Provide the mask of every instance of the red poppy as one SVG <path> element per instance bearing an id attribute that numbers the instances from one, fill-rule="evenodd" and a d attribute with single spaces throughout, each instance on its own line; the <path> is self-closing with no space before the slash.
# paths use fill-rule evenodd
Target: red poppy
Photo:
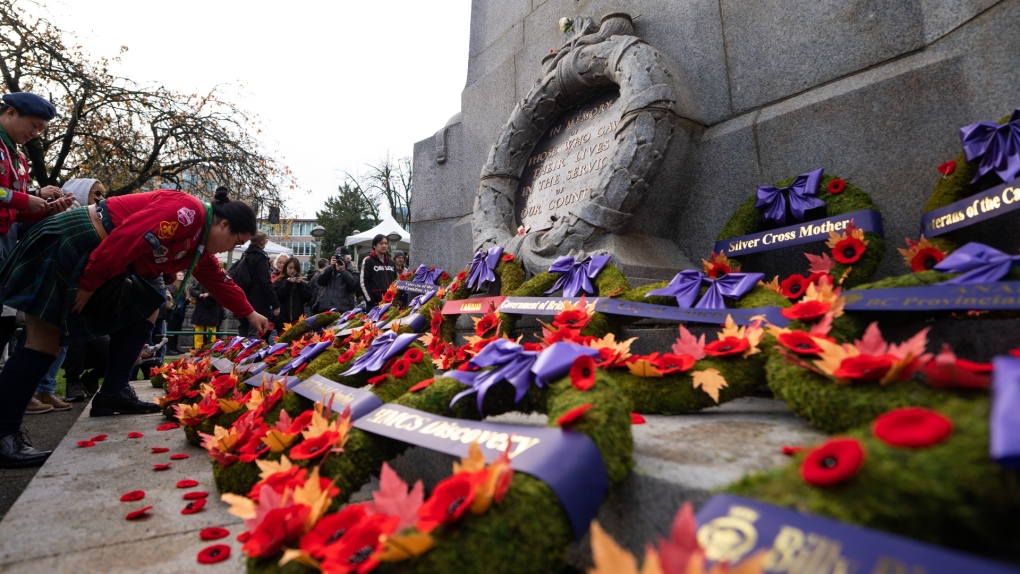
<path id="1" fill-rule="evenodd" d="M 801 475 L 804 480 L 815 486 L 830 486 L 848 480 L 858 472 L 864 461 L 864 452 L 858 440 L 849 438 L 838 438 L 829 441 L 813 449 L 803 460 L 801 464 Z"/>
<path id="2" fill-rule="evenodd" d="M 444 271 L 439 277 L 440 281 L 448 281 L 450 278 L 447 272 Z"/>
<path id="3" fill-rule="evenodd" d="M 355 354 L 353 350 L 349 350 L 341 354 L 338 358 L 338 363 L 343 364 L 348 362 L 353 359 Z"/>
<path id="4" fill-rule="evenodd" d="M 333 445 L 339 438 L 339 434 L 335 431 L 326 431 L 317 437 L 310 439 L 306 439 L 291 449 L 291 459 L 296 460 L 308 460 L 320 457 L 324 455 L 330 451 Z"/>
<path id="5" fill-rule="evenodd" d="M 631 412 L 631 424 L 636 425 L 645 424 L 646 420 L 640 413 Z"/>
<path id="6" fill-rule="evenodd" d="M 680 354 L 666 353 L 656 357 L 652 362 L 653 366 L 663 374 L 673 374 L 687 371 L 694 366 L 695 362 L 694 357 L 688 354 Z"/>
<path id="7" fill-rule="evenodd" d="M 181 460 L 190 458 L 190 455 L 183 453 L 176 453 L 168 457 L 172 460 Z"/>
<path id="8" fill-rule="evenodd" d="M 167 470 L 171 467 L 171 463 L 166 463 L 164 464 L 154 464 L 153 466 L 153 470 L 158 471 L 162 471 Z"/>
<path id="9" fill-rule="evenodd" d="M 514 254 L 504 254 L 502 258 L 502 261 L 507 262 L 512 261 L 516 258 Z"/>
<path id="10" fill-rule="evenodd" d="M 227 529 L 219 527 L 207 527 L 200 531 L 199 535 L 202 540 L 207 541 L 221 539 L 227 537 L 231 533 Z"/>
<path id="11" fill-rule="evenodd" d="M 910 448 L 925 448 L 939 443 L 945 440 L 952 434 L 953 424 L 949 419 L 938 413 L 930 410 L 918 407 L 905 407 L 892 410 L 877 417 L 872 426 L 872 431 L 874 435 L 888 445 Z"/>
<path id="12" fill-rule="evenodd" d="M 406 358 L 402 358 L 394 362 L 390 370 L 391 375 L 396 378 L 403 378 L 409 371 L 411 363 Z"/>
<path id="13" fill-rule="evenodd" d="M 831 308 L 831 302 L 813 301 L 803 301 L 781 310 L 782 315 L 787 318 L 792 320 L 813 321 L 822 318 Z"/>
<path id="14" fill-rule="evenodd" d="M 380 561 L 376 558 L 383 547 L 382 538 L 393 533 L 399 522 L 399 518 L 378 514 L 367 517 L 341 538 L 339 542 L 327 547 L 322 562 L 322 572 L 354 572 L 358 574 L 363 574 L 372 571 Z"/>
<path id="15" fill-rule="evenodd" d="M 792 300 L 802 296 L 808 284 L 808 279 L 799 274 L 792 274 L 780 283 L 780 294 Z"/>
<path id="16" fill-rule="evenodd" d="M 448 292 L 452 293 L 458 290 L 460 286 L 460 282 L 456 281 L 453 281 L 449 286 Z"/>
<path id="17" fill-rule="evenodd" d="M 443 315 L 439 312 L 433 312 L 431 319 L 431 328 L 432 332 L 436 333 L 440 328 L 442 324 L 443 320 Z"/>
<path id="18" fill-rule="evenodd" d="M 596 376 L 595 370 L 596 366 L 593 358 L 583 354 L 575 359 L 569 371 L 569 375 L 572 385 L 580 391 L 587 391 L 595 384 Z"/>
<path id="19" fill-rule="evenodd" d="M 251 536 L 251 532 L 245 531 L 238 535 L 236 538 L 237 541 L 243 544 L 249 540 Z"/>
<path id="20" fill-rule="evenodd" d="M 456 279 L 459 281 L 464 281 L 468 278 L 467 272 L 466 270 L 462 270 L 457 274 Z"/>
<path id="21" fill-rule="evenodd" d="M 382 301 L 388 303 L 392 302 L 394 297 L 394 292 L 390 291 L 386 291 L 383 295 L 382 297 Z"/>
<path id="22" fill-rule="evenodd" d="M 424 353 L 419 349 L 415 347 L 411 347 L 402 357 L 413 364 L 421 362 L 424 358 Z"/>
<path id="23" fill-rule="evenodd" d="M 294 371 L 294 375 L 295 375 L 299 374 L 305 370 L 309 363 L 303 363 Z"/>
<path id="24" fill-rule="evenodd" d="M 197 556 L 197 561 L 202 564 L 212 564 L 224 561 L 230 557 L 231 551 L 231 546 L 224 544 L 217 544 L 205 548 L 200 551 Z"/>
<path id="25" fill-rule="evenodd" d="M 181 511 L 181 515 L 187 515 L 194 514 L 201 511 L 207 503 L 207 498 L 201 498 L 189 502 Z"/>
<path id="26" fill-rule="evenodd" d="M 580 331 L 586 327 L 591 318 L 585 310 L 581 309 L 572 309 L 559 312 L 554 318 L 553 326 L 557 328 L 567 328 Z"/>
<path id="27" fill-rule="evenodd" d="M 192 479 L 182 479 L 176 483 L 177 488 L 191 488 L 196 486 L 200 483 L 196 480 Z"/>
<path id="28" fill-rule="evenodd" d="M 157 427 L 157 431 L 165 431 L 180 428 L 180 424 L 173 422 L 169 422 L 160 425 Z"/>
<path id="29" fill-rule="evenodd" d="M 557 425 L 562 426 L 570 425 L 580 418 L 589 410 L 594 406 L 590 403 L 586 403 L 571 410 L 560 416 L 557 420 Z"/>
<path id="30" fill-rule="evenodd" d="M 779 335 L 778 342 L 786 348 L 798 354 L 821 354 L 822 350 L 813 337 L 808 333 L 801 331 L 791 331 Z"/>
<path id="31" fill-rule="evenodd" d="M 839 194 L 845 191 L 846 183 L 843 179 L 835 178 L 830 181 L 827 188 L 830 194 Z"/>
<path id="32" fill-rule="evenodd" d="M 101 434 L 91 438 L 90 440 L 94 442 L 100 442 L 105 440 L 109 437 L 108 436 L 107 434 Z"/>
<path id="33" fill-rule="evenodd" d="M 917 370 L 924 376 L 924 382 L 932 387 L 944 390 L 956 388 L 986 390 L 991 386 L 992 363 L 978 363 L 962 359 L 956 359 L 953 364 L 939 365 L 936 359 L 932 359 Z"/>
<path id="34" fill-rule="evenodd" d="M 144 436 L 142 433 L 138 432 L 129 432 L 127 435 L 128 438 L 143 438 Z"/>
<path id="35" fill-rule="evenodd" d="M 134 520 L 140 518 L 154 507 L 150 505 L 136 510 L 128 513 L 125 517 L 126 520 Z"/>
<path id="36" fill-rule="evenodd" d="M 704 347 L 704 351 L 707 355 L 720 357 L 740 354 L 749 349 L 750 345 L 749 341 L 745 338 L 741 338 L 730 336 L 709 343 Z"/>
<path id="37" fill-rule="evenodd" d="M 327 547 L 336 543 L 349 531 L 368 515 L 364 506 L 359 504 L 353 504 L 347 506 L 338 512 L 324 516 L 316 523 L 313 529 L 303 536 L 300 542 L 300 548 L 310 554 L 317 559 L 322 559 Z"/>
<path id="38" fill-rule="evenodd" d="M 495 314 L 487 314 L 476 324 L 475 333 L 478 336 L 484 336 L 499 325 L 499 321 Z"/>
<path id="39" fill-rule="evenodd" d="M 182 498 L 185 500 L 193 500 L 200 499 L 208 497 L 208 493 L 203 491 L 196 491 L 190 492 L 184 494 Z"/>
<path id="40" fill-rule="evenodd" d="M 839 241 L 832 249 L 832 253 L 835 260 L 842 264 L 850 264 L 858 261 L 865 251 L 865 246 L 862 241 L 854 237 L 848 237 Z"/>
<path id="41" fill-rule="evenodd" d="M 120 502 L 131 502 L 135 501 L 140 500 L 145 497 L 145 492 L 142 490 L 134 490 L 123 494 L 120 498 Z"/>
<path id="42" fill-rule="evenodd" d="M 383 374 L 367 379 L 367 383 L 371 385 L 375 385 L 384 382 L 390 375 L 387 373 L 383 373 Z"/>
<path id="43" fill-rule="evenodd" d="M 801 446 L 782 446 L 782 454 L 789 456 L 793 456 L 805 450 L 805 448 Z"/>
<path id="44" fill-rule="evenodd" d="M 91 440 L 82 440 L 77 442 L 77 446 L 82 448 L 86 448 L 95 446 L 95 442 Z"/>
<path id="45" fill-rule="evenodd" d="M 892 367 L 897 359 L 891 355 L 886 354 L 880 356 L 860 355 L 843 359 L 837 369 L 833 372 L 833 376 L 844 379 L 850 379 L 856 381 L 873 381 L 881 379 Z"/>
<path id="46" fill-rule="evenodd" d="M 709 278 L 716 279 L 725 275 L 732 272 L 732 269 L 728 265 L 716 263 L 713 263 L 708 270 L 706 274 Z"/>
<path id="47" fill-rule="evenodd" d="M 418 530 L 424 533 L 430 532 L 437 526 L 458 520 L 471 505 L 474 499 L 476 486 L 487 477 L 488 471 L 483 470 L 475 473 L 465 472 L 457 473 L 438 483 L 428 500 L 418 508 L 417 514 L 419 518 L 417 526 Z"/>
<path id="48" fill-rule="evenodd" d="M 911 260 L 911 272 L 917 272 L 931 270 L 936 265 L 944 259 L 946 255 L 942 251 L 937 248 L 932 247 L 928 247 L 918 251 Z"/>
<path id="49" fill-rule="evenodd" d="M 950 160 L 943 163 L 938 166 L 938 171 L 945 176 L 949 175 L 955 171 L 956 164 L 955 160 Z"/>
<path id="50" fill-rule="evenodd" d="M 417 392 L 430 386 L 435 382 L 435 378 L 428 378 L 412 386 L 409 390 L 409 392 Z"/>

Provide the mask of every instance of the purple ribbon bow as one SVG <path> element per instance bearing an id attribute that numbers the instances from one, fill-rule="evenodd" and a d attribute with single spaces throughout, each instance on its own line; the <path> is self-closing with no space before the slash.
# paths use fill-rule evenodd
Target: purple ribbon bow
<path id="1" fill-rule="evenodd" d="M 1000 125 L 994 122 L 982 121 L 961 128 L 960 133 L 965 159 L 969 162 L 979 158 L 978 172 L 970 183 L 976 182 L 979 178 L 992 171 L 1004 182 L 1010 181 L 1020 173 L 1020 108 L 1016 108 L 1007 123 Z"/>
<path id="2" fill-rule="evenodd" d="M 509 382 L 515 389 L 515 402 L 519 402 L 525 395 L 532 383 L 540 388 L 566 374 L 576 358 L 583 355 L 598 356 L 598 350 L 562 341 L 553 345 L 541 352 L 527 351 L 521 346 L 509 340 L 497 339 L 489 344 L 477 355 L 469 361 L 469 365 L 480 369 L 495 368 L 477 371 L 450 371 L 447 375 L 470 387 L 455 396 L 451 402 L 451 406 L 463 397 L 477 393 L 477 407 L 481 415 L 485 394 L 492 386 L 503 381 Z"/>
<path id="3" fill-rule="evenodd" d="M 279 374 L 285 375 L 292 370 L 297 368 L 313 359 L 323 352 L 324 350 L 332 345 L 332 341 L 325 341 L 312 344 L 305 347 L 293 359 L 280 369 Z"/>
<path id="4" fill-rule="evenodd" d="M 998 356 L 993 359 L 992 391 L 991 410 L 989 423 L 990 429 L 990 455 L 999 465 L 1020 470 L 1020 359 L 1008 356 Z"/>
<path id="5" fill-rule="evenodd" d="M 549 273 L 560 273 L 561 275 L 551 289 L 544 293 L 550 294 L 562 288 L 564 297 L 574 297 L 581 292 L 594 294 L 595 290 L 591 282 L 601 271 L 612 257 L 608 255 L 596 255 L 587 257 L 580 261 L 568 256 L 559 257 L 549 268 Z"/>
<path id="6" fill-rule="evenodd" d="M 381 319 L 382 315 L 388 311 L 391 307 L 391 303 L 386 303 L 374 307 L 367 313 L 366 320 L 372 323 L 377 323 Z"/>
<path id="7" fill-rule="evenodd" d="M 710 279 L 698 270 L 686 270 L 677 274 L 666 287 L 647 292 L 646 297 L 655 295 L 675 297 L 679 307 L 690 307 L 706 309 L 726 309 L 724 297 L 738 299 L 752 289 L 765 276 L 761 273 L 728 273 L 717 279 Z M 708 283 L 709 287 L 705 294 L 698 300 L 702 283 Z"/>
<path id="8" fill-rule="evenodd" d="M 997 281 L 1009 273 L 1012 266 L 1020 262 L 1020 255 L 1010 256 L 989 246 L 975 242 L 971 242 L 958 249 L 934 266 L 935 270 L 948 273 L 961 273 L 963 274 L 944 282 L 948 284 L 963 284 L 988 283 Z"/>
<path id="9" fill-rule="evenodd" d="M 499 246 L 491 247 L 487 252 L 482 251 L 476 252 L 469 267 L 468 276 L 466 287 L 470 290 L 477 290 L 481 289 L 484 283 L 491 282 L 495 280 L 494 270 L 500 261 L 503 251 L 503 247 Z"/>
<path id="10" fill-rule="evenodd" d="M 411 300 L 409 304 L 412 313 L 418 313 L 420 307 L 426 303 L 435 295 L 436 291 L 430 291 L 430 292 L 418 295 Z"/>
<path id="11" fill-rule="evenodd" d="M 399 335 L 391 331 L 380 335 L 374 339 L 365 353 L 356 359 L 350 368 L 340 375 L 349 376 L 365 371 L 376 372 L 391 358 L 402 353 L 418 338 L 418 334 L 403 334 Z"/>
<path id="12" fill-rule="evenodd" d="M 788 196 L 793 219 L 798 222 L 803 221 L 806 211 L 810 209 L 825 206 L 824 202 L 816 197 L 817 190 L 823 173 L 823 168 L 818 169 L 798 176 L 789 187 L 779 188 L 772 186 L 758 186 L 757 191 L 755 208 L 765 208 L 764 215 L 766 219 L 775 221 L 780 225 L 786 225 L 786 198 Z"/>
<path id="13" fill-rule="evenodd" d="M 437 268 L 430 270 L 427 265 L 421 264 L 415 271 L 415 273 L 413 281 L 419 283 L 424 283 L 436 285 L 439 278 L 443 274 L 443 269 Z"/>

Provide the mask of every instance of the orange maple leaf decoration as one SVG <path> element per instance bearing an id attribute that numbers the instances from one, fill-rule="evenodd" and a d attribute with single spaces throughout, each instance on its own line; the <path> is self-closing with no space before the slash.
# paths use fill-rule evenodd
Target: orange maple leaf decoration
<path id="1" fill-rule="evenodd" d="M 850 220 L 842 233 L 837 233 L 834 231 L 829 231 L 829 238 L 826 242 L 826 244 L 830 249 L 834 249 L 839 242 L 850 237 L 858 239 L 866 246 L 870 243 L 865 237 L 864 231 L 856 227 L 852 219 Z"/>
<path id="2" fill-rule="evenodd" d="M 695 388 L 700 388 L 705 392 L 718 404 L 719 402 L 719 394 L 721 389 L 728 387 L 728 384 L 719 371 L 713 368 L 709 368 L 702 371 L 696 371 L 692 373 L 692 383 Z"/>
<path id="3" fill-rule="evenodd" d="M 712 270 L 718 266 L 724 267 L 732 272 L 740 272 L 740 267 L 727 257 L 724 252 L 716 253 L 712 251 L 709 260 L 702 259 L 703 267 L 705 273 L 708 274 L 712 272 Z"/>
<path id="4" fill-rule="evenodd" d="M 636 376 L 644 378 L 653 378 L 664 377 L 663 373 L 648 361 L 644 359 L 631 362 L 627 365 L 630 372 Z"/>
<path id="5" fill-rule="evenodd" d="M 781 290 L 778 274 L 773 279 L 773 280 L 767 283 L 762 280 L 758 281 L 758 285 L 776 293 L 782 293 L 782 288 Z"/>
<path id="6" fill-rule="evenodd" d="M 809 284 L 800 302 L 815 301 L 831 304 L 830 312 L 834 318 L 844 315 L 845 298 L 841 296 L 841 288 L 834 288 L 828 277 L 822 276 L 817 285 L 814 283 Z"/>

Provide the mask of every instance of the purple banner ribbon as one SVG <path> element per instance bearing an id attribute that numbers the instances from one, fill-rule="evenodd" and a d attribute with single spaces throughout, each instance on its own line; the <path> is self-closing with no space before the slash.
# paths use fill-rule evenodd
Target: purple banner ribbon
<path id="1" fill-rule="evenodd" d="M 368 312 L 366 317 L 366 321 L 374 324 L 380 321 L 381 317 L 391 308 L 392 304 L 390 303 L 383 303 L 374 307 Z"/>
<path id="2" fill-rule="evenodd" d="M 718 495 L 711 498 L 697 514 L 698 539 L 705 548 L 706 558 L 714 562 L 726 561 L 733 566 L 760 550 L 770 551 L 770 556 L 791 558 L 792 563 L 811 566 L 797 572 L 827 573 L 844 572 L 870 573 L 979 574 L 1001 574 L 1014 573 L 1016 568 L 890 534 L 766 504 L 755 500 L 729 495 Z M 795 572 L 794 568 L 778 570 L 769 568 L 769 572 Z"/>
<path id="3" fill-rule="evenodd" d="M 926 312 L 956 310 L 1003 310 L 1020 309 L 1020 282 L 1014 281 L 980 284 L 954 284 L 944 283 L 930 286 L 880 289 L 852 290 L 843 293 L 845 304 L 844 309 L 848 311 L 921 311 Z"/>
<path id="4" fill-rule="evenodd" d="M 384 404 L 380 398 L 367 390 L 351 388 L 316 374 L 288 389 L 314 402 L 328 403 L 332 400 L 331 410 L 341 414 L 346 407 L 350 406 L 352 420 L 356 420 L 371 412 Z"/>
<path id="5" fill-rule="evenodd" d="M 416 313 L 420 310 L 421 306 L 428 302 L 434 295 L 437 291 L 429 291 L 431 292 L 421 294 L 415 297 L 408 303 L 412 313 Z"/>
<path id="6" fill-rule="evenodd" d="M 947 284 L 961 284 L 992 283 L 1007 275 L 1012 267 L 1020 262 L 1020 255 L 1010 256 L 989 246 L 975 242 L 971 242 L 954 251 L 943 260 L 934 266 L 935 270 L 947 273 L 961 273 L 963 274 L 943 282 Z"/>
<path id="7" fill-rule="evenodd" d="M 396 284 L 397 289 L 404 292 L 421 294 L 439 291 L 439 286 L 433 284 L 409 282 L 407 281 L 397 281 Z"/>
<path id="8" fill-rule="evenodd" d="M 299 351 L 298 356 L 292 358 L 292 360 L 279 370 L 280 374 L 284 375 L 306 363 L 308 363 L 332 345 L 332 341 L 324 341 L 308 345 L 303 348 Z"/>
<path id="9" fill-rule="evenodd" d="M 1013 469 L 1020 469 L 1020 358 L 1009 356 L 998 356 L 993 359 L 992 390 L 992 397 L 990 419 L 990 455 L 995 462 L 1001 466 Z"/>
<path id="10" fill-rule="evenodd" d="M 237 373 L 242 374 L 250 373 L 253 377 L 263 372 L 268 369 L 268 365 L 264 362 L 259 362 L 257 363 L 253 363 L 242 365 L 237 367 Z"/>
<path id="11" fill-rule="evenodd" d="M 873 210 L 862 210 L 854 212 L 812 221 L 768 231 L 717 241 L 713 250 L 731 257 L 740 256 L 827 240 L 831 231 L 840 231 L 846 228 L 852 219 L 856 227 L 864 231 L 883 235 L 882 219 L 879 213 Z"/>
<path id="12" fill-rule="evenodd" d="M 922 216 L 921 225 L 921 235 L 925 237 L 934 237 L 992 219 L 1020 208 L 1020 177 L 929 212 Z"/>
<path id="13" fill-rule="evenodd" d="M 267 358 L 277 351 L 288 347 L 288 343 L 276 343 L 276 344 L 258 351 L 251 356 L 253 362 L 261 361 Z"/>
<path id="14" fill-rule="evenodd" d="M 654 290 L 648 293 L 646 297 L 655 295 L 675 297 L 680 307 L 687 307 L 715 309 L 726 309 L 724 298 L 738 299 L 752 289 L 765 275 L 761 273 L 728 273 L 717 279 L 708 278 L 704 273 L 696 270 L 686 270 L 677 274 L 666 287 Z M 703 283 L 707 283 L 709 287 L 704 296 L 694 305 L 700 294 L 700 289 Z"/>
<path id="15" fill-rule="evenodd" d="M 414 279 L 413 281 L 417 283 L 424 283 L 436 285 L 443 272 L 443 269 L 435 268 L 430 269 L 426 264 L 421 264 L 415 271 Z"/>
<path id="16" fill-rule="evenodd" d="M 989 172 L 993 172 L 1004 182 L 1014 179 L 1020 172 L 1020 108 L 1016 108 L 1007 123 L 1001 125 L 987 120 L 968 125 L 960 129 L 961 142 L 966 161 L 970 162 L 979 159 L 978 171 L 970 183 L 973 183 Z"/>
<path id="17" fill-rule="evenodd" d="M 354 422 L 354 427 L 364 431 L 450 455 L 461 457 L 467 456 L 471 444 L 477 441 L 487 461 L 492 461 L 508 449 L 513 471 L 528 474 L 543 481 L 556 493 L 568 516 L 576 538 L 584 535 L 608 491 L 608 476 L 600 452 L 588 436 L 577 432 L 555 428 L 505 425 L 448 418 L 390 403 L 383 406 Z"/>
<path id="18" fill-rule="evenodd" d="M 745 309 L 705 309 L 685 308 L 628 301 L 610 298 L 592 298 L 586 300 L 594 311 L 609 314 L 686 322 L 714 324 L 719 325 L 725 323 L 727 315 L 731 317 L 737 325 L 750 325 L 756 316 L 764 316 L 769 323 L 782 327 L 789 323 L 789 319 L 785 318 L 778 307 L 765 307 Z M 499 307 L 499 312 L 534 315 L 555 315 L 562 311 L 564 301 L 578 303 L 579 298 L 507 297 Z"/>
<path id="19" fill-rule="evenodd" d="M 564 297 L 574 297 L 580 294 L 594 294 L 595 290 L 591 282 L 601 271 L 612 257 L 608 255 L 596 255 L 587 257 L 580 261 L 568 256 L 563 256 L 557 259 L 549 268 L 549 273 L 561 273 L 554 286 L 545 293 L 550 294 L 562 289 Z"/>
<path id="20" fill-rule="evenodd" d="M 484 284 L 495 281 L 495 269 L 499 263 L 503 253 L 503 246 L 494 246 L 487 251 L 480 251 L 475 253 L 469 267 L 466 287 L 472 291 L 476 291 L 481 290 Z"/>
<path id="21" fill-rule="evenodd" d="M 350 376 L 364 371 L 373 372 L 379 371 L 385 362 L 401 353 L 417 339 L 418 335 L 414 334 L 400 334 L 390 331 L 379 335 L 372 341 L 366 352 L 357 358 L 349 369 L 340 376 Z"/>
<path id="22" fill-rule="evenodd" d="M 772 186 L 758 186 L 756 194 L 756 208 L 760 209 L 764 208 L 763 217 L 767 220 L 775 221 L 780 225 L 785 225 L 787 216 L 786 209 L 786 202 L 788 198 L 792 215 L 795 221 L 803 221 L 807 210 L 825 206 L 825 202 L 816 197 L 823 170 L 820 168 L 798 176 L 789 187 L 779 188 Z"/>

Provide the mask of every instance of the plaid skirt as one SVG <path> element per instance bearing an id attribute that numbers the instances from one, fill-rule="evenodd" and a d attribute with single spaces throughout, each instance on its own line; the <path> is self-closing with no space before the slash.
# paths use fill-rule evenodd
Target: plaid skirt
<path id="1" fill-rule="evenodd" d="M 86 209 L 79 208 L 48 217 L 35 225 L 16 247 L 0 268 L 0 280 L 5 286 L 3 304 L 12 307 L 61 327 L 61 344 L 65 345 L 93 339 L 113 332 L 141 318 L 148 318 L 166 298 L 153 283 L 162 283 L 162 279 L 142 281 L 123 302 L 120 313 L 115 317 L 69 313 L 76 296 L 78 281 L 86 266 L 91 252 L 101 243 Z M 123 281 L 123 276 L 115 277 L 110 281 Z"/>

